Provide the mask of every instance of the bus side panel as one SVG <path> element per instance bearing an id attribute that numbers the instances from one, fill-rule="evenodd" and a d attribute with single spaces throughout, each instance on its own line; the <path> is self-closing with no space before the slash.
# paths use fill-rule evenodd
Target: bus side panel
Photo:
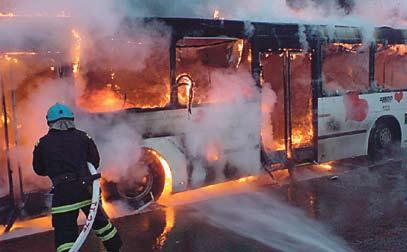
<path id="1" fill-rule="evenodd" d="M 353 156 L 358 156 L 366 154 L 366 145 L 365 140 L 367 137 L 367 129 L 371 123 L 368 117 L 362 114 L 367 110 L 353 111 L 352 115 L 346 111 L 345 102 L 346 101 L 344 96 L 337 96 L 333 97 L 318 98 L 318 162 L 325 162 L 327 161 L 341 159 Z M 365 103 L 359 106 L 363 106 L 368 107 Z"/>
<path id="2" fill-rule="evenodd" d="M 173 182 L 174 192 L 216 183 L 235 178 L 261 173 L 260 148 L 260 125 L 261 121 L 260 102 L 259 100 L 245 102 L 241 107 L 225 106 L 221 104 L 193 107 L 191 115 L 184 109 L 150 112 L 139 114 L 132 114 L 131 119 L 135 128 L 145 135 L 145 146 L 156 150 L 168 161 L 173 174 Z"/>
<path id="3" fill-rule="evenodd" d="M 346 136 L 320 140 L 318 142 L 318 152 L 319 150 L 318 161 L 320 163 L 352 157 L 364 155 L 366 154 L 364 151 L 364 144 L 354 144 L 357 143 L 364 143 L 365 139 L 367 138 L 367 134 L 359 134 L 357 135 Z"/>

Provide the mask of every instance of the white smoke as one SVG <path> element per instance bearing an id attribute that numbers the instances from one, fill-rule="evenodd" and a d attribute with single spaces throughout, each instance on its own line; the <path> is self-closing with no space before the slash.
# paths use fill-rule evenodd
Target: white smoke
<path id="1" fill-rule="evenodd" d="M 129 0 L 114 1 L 104 0 L 98 1 L 94 0 L 86 1 L 63 1 L 39 0 L 34 2 L 29 0 L 13 0 L 8 3 L 3 11 L 24 14 L 62 14 L 74 16 L 84 26 L 104 32 L 114 31 L 120 23 L 120 18 L 125 16 L 132 17 L 159 16 L 212 18 L 215 8 L 219 11 L 222 18 L 231 19 L 277 22 L 301 22 L 325 24 L 358 25 L 368 24 L 375 26 L 407 27 L 407 2 L 399 0 L 372 0 L 368 1 L 360 0 L 339 1 L 333 0 L 255 0 L 248 2 L 244 0 L 231 1 L 227 0 L 177 0 L 169 2 L 165 0 L 150 1 L 142 0 Z"/>
<path id="2" fill-rule="evenodd" d="M 301 25 L 299 25 L 299 32 L 298 30 L 299 37 L 299 41 L 301 44 L 303 49 L 307 52 L 309 49 L 309 44 L 307 40 L 307 37 L 306 30 L 305 26 Z"/>
<path id="3" fill-rule="evenodd" d="M 13 0 L 9 7 L 9 11 L 18 15 L 51 16 L 74 16 L 73 25 L 84 28 L 90 32 L 97 32 L 102 37 L 107 35 L 111 35 L 116 31 L 124 16 L 122 12 L 118 11 L 120 6 L 115 1 L 105 0 L 98 0 L 80 1 L 76 0 L 72 1 L 63 1 L 41 0 L 36 1 L 22 0 Z"/>
<path id="4" fill-rule="evenodd" d="M 326 25 L 330 27 L 337 25 L 357 26 L 362 28 L 362 33 L 364 42 L 370 42 L 374 34 L 372 29 L 376 26 L 388 26 L 396 28 L 407 28 L 407 2 L 398 0 L 372 0 L 368 1 L 362 0 L 354 0 L 346 1 L 347 5 L 343 6 L 337 0 L 255 0 L 251 1 L 241 0 L 232 1 L 228 0 L 210 0 L 206 1 L 194 0 L 180 0 L 172 1 L 170 6 L 166 0 L 150 2 L 151 1 L 135 0 L 128 4 L 128 15 L 133 16 L 158 16 L 181 17 L 207 18 L 211 19 L 215 10 L 220 13 L 220 17 L 225 19 L 258 21 L 282 23 L 297 23 Z"/>
<path id="5" fill-rule="evenodd" d="M 11 157 L 14 161 L 18 159 L 23 169 L 23 176 L 27 191 L 51 186 L 48 179 L 39 177 L 35 175 L 32 169 L 32 151 L 39 138 L 47 133 L 48 129 L 45 117 L 48 108 L 58 102 L 64 103 L 70 106 L 77 112 L 75 121 L 78 128 L 87 132 L 93 137 L 98 146 L 101 157 L 102 172 L 106 173 L 112 181 L 117 181 L 123 176 L 125 176 L 127 170 L 133 168 L 134 164 L 139 160 L 141 136 L 128 122 L 124 121 L 113 123 L 113 118 L 109 116 L 101 118 L 85 115 L 75 107 L 75 95 L 72 87 L 72 83 L 62 80 L 49 80 L 30 90 L 30 94 L 21 102 L 17 108 L 17 113 L 19 116 L 19 133 L 22 140 L 17 148 L 12 148 Z M 141 175 L 145 172 L 139 170 Z"/>
<path id="6" fill-rule="evenodd" d="M 35 62 L 36 56 L 29 58 L 18 58 L 18 63 L 8 62 L 13 65 L 8 73 L 9 64 L 2 69 L 2 78 L 7 77 L 4 82 L 6 86 L 6 95 L 9 96 L 12 89 L 17 89 L 17 103 L 18 129 L 20 140 L 19 146 L 12 149 L 11 157 L 14 161 L 18 160 L 23 169 L 23 175 L 27 191 L 43 188 L 50 187 L 49 179 L 37 177 L 32 170 L 32 151 L 39 138 L 47 133 L 47 127 L 45 117 L 48 108 L 57 102 L 65 103 L 75 110 L 77 128 L 87 131 L 94 139 L 98 145 L 101 156 L 101 163 L 103 170 L 112 181 L 117 181 L 127 174 L 128 169 L 133 169 L 140 156 L 141 136 L 133 126 L 124 121 L 114 121 L 113 117 L 89 117 L 76 107 L 78 97 L 82 96 L 85 89 L 82 82 L 87 80 L 87 76 L 77 76 L 75 85 L 72 77 L 58 80 L 49 78 L 49 74 L 44 75 L 43 71 L 48 71 L 52 65 L 57 72 L 57 65 L 71 62 L 72 35 L 71 29 L 77 30 L 81 37 L 81 64 L 96 63 L 95 68 L 108 68 L 113 64 L 119 67 L 139 71 L 144 67 L 146 59 L 156 52 L 154 47 L 159 41 L 159 46 L 164 48 L 165 40 L 163 36 L 165 29 L 161 24 L 153 23 L 147 27 L 134 23 L 131 33 L 139 35 L 136 42 L 141 45 L 130 50 L 126 45 L 131 39 L 127 33 L 121 33 L 119 43 L 115 43 L 115 48 L 111 47 L 112 42 L 111 38 L 120 31 L 119 26 L 123 20 L 124 15 L 112 1 L 53 1 L 41 0 L 36 2 L 28 1 L 16 1 L 10 4 L 10 11 L 17 15 L 30 16 L 36 16 L 10 19 L 0 22 L 0 29 L 4 35 L 5 41 L 9 39 L 17 49 L 29 50 L 33 47 L 39 50 L 40 57 L 47 58 L 46 51 L 50 51 L 57 54 L 50 55 L 52 63 L 46 62 Z M 74 16 L 74 18 L 54 18 L 61 15 Z M 142 175 L 145 171 L 139 167 L 137 175 Z M 17 162 L 13 162 L 13 168 L 16 172 Z M 6 191 L 6 182 L 1 190 Z M 65 50 L 65 55 L 57 53 Z M 55 21 L 50 23 L 48 17 Z"/>
<path id="7" fill-rule="evenodd" d="M 225 154 L 225 149 L 241 149 L 254 148 L 260 127 L 260 96 L 250 72 L 242 70 L 229 72 L 229 71 L 216 70 L 211 73 L 211 87 L 208 99 L 210 101 L 218 101 L 216 105 L 211 105 L 206 109 L 198 107 L 192 109 L 192 120 L 186 122 L 186 132 L 190 132 L 194 134 L 186 134 L 186 143 L 188 151 L 195 158 L 200 158 L 203 162 L 206 158 L 207 152 L 214 148 L 218 149 L 214 151 L 219 153 L 219 160 L 215 163 L 216 168 L 217 178 L 221 175 L 222 169 L 226 163 L 235 167 L 245 174 L 251 174 L 255 171 L 250 170 L 257 168 L 252 166 L 253 157 L 250 152 L 240 153 L 240 155 L 227 158 Z M 235 143 L 231 147 L 224 144 L 229 142 Z"/>
<path id="8" fill-rule="evenodd" d="M 262 128 L 261 134 L 263 146 L 266 151 L 272 151 L 274 147 L 273 145 L 274 141 L 273 132 L 273 126 L 271 114 L 274 110 L 275 105 L 277 101 L 277 97 L 275 93 L 271 88 L 271 86 L 269 83 L 265 83 L 262 89 L 261 99 L 262 103 L 261 102 L 262 121 L 261 130 Z"/>
<path id="9" fill-rule="evenodd" d="M 42 188 L 45 186 L 51 186 L 48 180 L 34 175 L 32 168 L 32 152 L 35 144 L 41 136 L 46 134 L 48 129 L 45 116 L 49 107 L 58 102 L 69 104 L 73 104 L 73 91 L 69 83 L 62 80 L 46 80 L 38 86 L 31 87 L 28 91 L 29 95 L 21 102 L 17 108 L 17 113 L 20 127 L 18 130 L 19 132 L 20 142 L 18 147 L 13 149 L 12 154 L 14 160 L 18 159 L 23 170 L 23 176 L 28 187 L 27 190 L 33 189 L 32 186 Z"/>
<path id="10" fill-rule="evenodd" d="M 356 0 L 355 3 L 354 10 L 352 16 L 357 17 L 368 23 L 378 26 L 387 26 L 399 28 L 407 28 L 407 2 L 399 0 L 374 0 L 370 1 Z"/>
<path id="11" fill-rule="evenodd" d="M 78 128 L 85 130 L 92 135 L 99 149 L 101 160 L 101 164 L 103 176 L 110 181 L 118 182 L 128 176 L 132 176 L 136 178 L 142 177 L 146 172 L 145 168 L 137 165 L 137 163 L 141 156 L 141 144 L 142 138 L 140 133 L 126 120 L 116 121 L 115 122 L 113 116 L 106 116 L 102 118 L 93 117 L 89 117 L 89 115 L 83 115 L 78 117 Z"/>
<path id="12" fill-rule="evenodd" d="M 398 0 L 372 0 L 368 1 L 362 0 L 347 1 L 348 5 L 342 6 L 339 1 L 331 0 L 318 1 L 316 0 L 254 0 L 249 2 L 244 0 L 231 1 L 229 0 L 210 0 L 206 1 L 194 0 L 181 0 L 171 1 L 171 4 L 164 0 L 154 1 L 135 0 L 128 3 L 128 15 L 139 16 L 158 16 L 212 18 L 215 9 L 219 11 L 222 18 L 231 19 L 277 22 L 300 22 L 324 24 L 357 25 L 387 26 L 402 27 L 406 27 L 407 23 L 407 2 Z"/>

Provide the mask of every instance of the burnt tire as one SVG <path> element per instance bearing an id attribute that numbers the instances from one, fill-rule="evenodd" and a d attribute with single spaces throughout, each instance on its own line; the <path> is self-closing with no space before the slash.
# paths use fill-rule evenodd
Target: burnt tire
<path id="1" fill-rule="evenodd" d="M 397 124 L 389 120 L 381 120 L 376 123 L 374 127 L 371 131 L 369 138 L 368 155 L 371 160 L 381 160 L 387 158 L 393 157 L 399 153 L 400 149 L 401 134 Z"/>
<path id="2" fill-rule="evenodd" d="M 165 174 L 163 168 L 159 159 L 157 155 L 159 155 L 158 153 L 150 149 L 143 149 L 143 153 L 138 165 L 146 167 L 146 174 L 140 179 L 134 180 L 129 183 L 127 180 L 126 183 L 117 183 L 117 189 L 118 193 L 122 199 L 126 199 L 131 205 L 138 206 L 151 201 L 151 193 L 155 200 L 159 198 L 164 189 L 165 181 Z M 128 178 L 128 180 L 132 180 L 132 178 Z M 134 168 L 137 169 L 137 166 Z"/>

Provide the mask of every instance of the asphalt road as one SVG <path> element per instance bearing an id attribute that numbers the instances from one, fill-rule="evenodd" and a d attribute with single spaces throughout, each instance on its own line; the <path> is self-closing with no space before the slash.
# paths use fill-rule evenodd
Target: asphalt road
<path id="1" fill-rule="evenodd" d="M 124 242 L 123 251 L 339 251 L 407 251 L 407 178 L 405 162 L 397 161 L 385 162 L 374 165 L 363 159 L 357 159 L 335 163 L 333 171 L 320 177 L 303 180 L 299 174 L 298 181 L 276 184 L 257 185 L 249 190 L 231 195 L 222 195 L 205 199 L 194 203 L 164 207 L 146 213 L 119 218 L 114 221 Z M 53 251 L 53 232 L 45 232 L 33 235 L 1 241 L 0 252 L 27 251 Z M 103 251 L 102 245 L 92 234 L 85 244 L 83 251 Z M 332 180 L 332 175 L 338 175 L 338 179 Z"/>

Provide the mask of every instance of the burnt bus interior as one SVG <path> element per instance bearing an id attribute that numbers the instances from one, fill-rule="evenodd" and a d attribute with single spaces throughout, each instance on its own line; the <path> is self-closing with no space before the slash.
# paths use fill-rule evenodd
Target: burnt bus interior
<path id="1" fill-rule="evenodd" d="M 1 19 L 2 25 L 12 25 L 15 29 L 13 33 L 4 33 L 0 41 L 0 102 L 1 106 L 0 113 L 0 223 L 12 223 L 16 216 L 24 217 L 43 214 L 49 208 L 44 204 L 48 196 L 42 192 L 36 192 L 29 185 L 50 185 L 47 179 L 37 178 L 26 176 L 24 167 L 31 167 L 31 163 L 24 155 L 25 151 L 16 148 L 31 142 L 36 137 L 31 135 L 32 130 L 38 126 L 37 122 L 31 121 L 22 113 L 22 108 L 35 114 L 35 107 L 40 104 L 27 104 L 26 98 L 45 82 L 58 80 L 65 77 L 71 68 L 69 63 L 64 60 L 69 49 L 64 42 L 70 33 L 60 27 L 66 24 L 57 18 L 51 25 L 48 19 L 37 19 L 23 18 L 21 19 Z M 17 38 L 18 34 L 24 33 L 28 21 L 32 26 L 37 28 L 31 30 L 32 34 L 36 34 L 23 42 Z M 54 28 L 49 30 L 43 28 L 45 22 Z M 52 31 L 58 30 L 57 34 Z M 51 40 L 46 42 L 45 38 Z M 8 224 L 7 228 L 12 227 Z M 28 153 L 32 151 L 31 147 Z"/>
<path id="2" fill-rule="evenodd" d="M 318 97 L 337 96 L 352 90 L 365 93 L 375 90 L 386 91 L 405 90 L 407 86 L 404 72 L 407 62 L 404 31 L 387 28 L 376 29 L 376 42 L 368 46 L 362 44 L 362 35 L 356 27 L 336 27 L 333 38 L 327 27 L 290 24 L 250 23 L 238 21 L 171 18 L 147 18 L 142 20 L 125 20 L 122 29 L 128 33 L 142 22 L 147 25 L 159 22 L 170 28 L 171 32 L 158 32 L 150 45 L 157 52 L 151 57 L 144 60 L 145 64 L 139 66 L 134 59 L 140 57 L 140 49 L 145 41 L 136 35 L 134 40 L 115 38 L 108 44 L 104 43 L 89 53 L 89 58 L 81 68 L 86 69 L 85 94 L 76 101 L 81 108 L 90 112 L 108 112 L 124 109 L 129 114 L 160 110 L 170 110 L 204 105 L 223 101 L 211 100 L 208 94 L 213 73 L 219 71 L 251 73 L 259 90 L 269 86 L 276 94 L 274 110 L 267 116 L 272 125 L 272 142 L 261 141 L 263 165 L 269 169 L 281 168 L 301 163 L 317 161 L 318 123 Z M 13 99 L 4 97 L 0 129 L 1 148 L 0 157 L 0 181 L 9 190 L 0 197 L 0 223 L 12 223 L 13 218 L 22 205 L 15 202 L 25 202 L 21 216 L 43 215 L 49 209 L 43 204 L 47 199 L 43 192 L 37 193 L 33 189 L 24 188 L 18 177 L 15 166 L 30 164 L 11 164 L 7 155 L 7 150 L 27 139 L 34 137 L 24 133 L 25 124 L 35 127 L 36 122 L 28 122 L 14 116 L 22 117 L 17 108 L 30 105 L 24 103 L 24 96 L 46 80 L 62 78 L 76 78 L 74 70 L 72 74 L 72 62 L 68 63 L 64 54 L 72 49 L 62 48 L 43 49 L 39 41 L 30 41 L 20 48 L 14 48 L 2 40 L 1 81 L 13 83 Z M 104 56 L 102 63 L 95 61 L 100 59 L 100 54 Z M 124 48 L 129 54 L 119 55 Z M 23 62 L 14 67 L 13 61 Z M 98 55 L 92 62 L 92 54 Z M 18 75 L 19 70 L 26 74 Z M 12 132 L 9 127 L 16 127 Z M 45 178 L 41 183 L 48 183 Z M 29 76 L 22 79 L 18 76 Z M 31 180 L 25 177 L 24 181 Z"/>
<path id="3" fill-rule="evenodd" d="M 177 87 L 177 103 L 182 106 L 193 106 L 203 104 L 218 103 L 222 101 L 208 95 L 209 91 L 212 87 L 211 81 L 213 72 L 220 71 L 242 71 L 251 72 L 250 57 L 250 44 L 247 40 L 241 39 L 219 38 L 185 37 L 177 41 L 176 46 L 176 61 L 175 70 Z"/>
<path id="4" fill-rule="evenodd" d="M 85 71 L 84 76 L 84 88 L 86 89 L 83 96 L 79 97 L 78 106 L 90 112 L 108 112 L 123 109 L 128 109 L 132 108 L 141 110 L 160 109 L 167 107 L 170 103 L 170 92 L 168 43 L 166 39 L 157 38 L 153 41 L 144 42 L 143 38 L 136 35 L 131 40 L 118 38 L 111 39 L 108 43 L 101 41 L 99 47 L 94 47 L 89 50 L 88 57 L 89 59 L 83 63 L 80 71 Z M 145 58 L 143 64 L 138 63 L 136 59 L 141 57 L 142 51 L 146 43 L 156 52 L 149 57 Z M 119 53 L 126 50 L 125 54 Z"/>

